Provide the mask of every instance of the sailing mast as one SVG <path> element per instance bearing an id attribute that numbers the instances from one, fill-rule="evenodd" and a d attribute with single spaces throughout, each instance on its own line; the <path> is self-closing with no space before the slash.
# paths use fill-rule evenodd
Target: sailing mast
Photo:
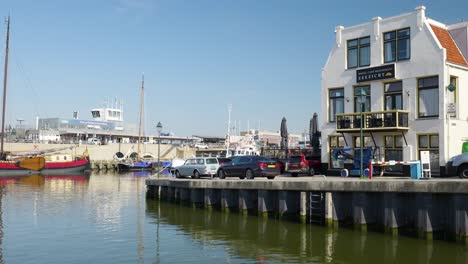
<path id="1" fill-rule="evenodd" d="M 1 138 L 0 158 L 4 160 L 4 143 L 5 119 L 6 99 L 7 79 L 8 67 L 8 63 L 9 43 L 10 19 L 10 16 L 8 16 L 6 20 L 7 25 L 6 46 L 5 56 L 4 71 L 3 92 L 3 100 L 2 117 Z"/>
<path id="2" fill-rule="evenodd" d="M 137 160 L 139 160 L 140 156 L 140 143 L 141 137 L 142 121 L 143 107 L 144 101 L 143 103 L 144 95 L 144 75 L 142 75 L 142 83 L 140 99 L 140 108 L 139 125 L 138 143 L 137 150 Z"/>

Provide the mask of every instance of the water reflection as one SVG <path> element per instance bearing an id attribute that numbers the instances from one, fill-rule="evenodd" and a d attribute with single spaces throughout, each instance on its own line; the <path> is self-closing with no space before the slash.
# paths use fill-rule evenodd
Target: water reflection
<path id="1" fill-rule="evenodd" d="M 3 244 L 4 237 L 3 214 L 3 191 L 4 187 L 2 186 L 0 186 L 0 264 L 2 264 L 4 263 L 3 256 Z"/>
<path id="2" fill-rule="evenodd" d="M 145 181 L 152 173 L 130 172 L 125 174 L 103 173 L 94 173 L 90 176 L 84 175 L 61 175 L 47 176 L 35 175 L 20 177 L 0 178 L 0 263 L 69 263 L 264 263 L 352 263 L 357 262 L 372 263 L 378 260 L 385 263 L 406 262 L 437 262 L 443 260 L 449 263 L 466 263 L 466 248 L 456 244 L 430 243 L 415 239 L 397 238 L 370 233 L 366 235 L 345 229 L 335 232 L 319 227 L 246 216 L 194 209 L 145 199 Z"/>
<path id="3" fill-rule="evenodd" d="M 43 186 L 47 182 L 48 184 L 57 182 L 61 182 L 62 184 L 67 183 L 75 185 L 87 185 L 90 176 L 89 172 L 88 174 L 81 173 L 79 174 L 74 174 L 52 175 L 46 175 L 36 174 L 20 176 L 4 176 L 0 177 L 0 186 L 11 186 L 15 184 L 21 185 L 22 187 L 27 186 L 32 186 L 30 187 L 39 186 Z"/>
<path id="4" fill-rule="evenodd" d="M 441 241 L 428 242 L 421 240 L 405 237 L 394 237 L 378 233 L 369 233 L 345 229 L 334 230 L 316 226 L 304 225 L 271 219 L 264 220 L 255 216 L 245 216 L 238 214 L 230 214 L 214 211 L 191 208 L 153 200 L 147 200 L 147 214 L 162 223 L 171 225 L 203 244 L 217 244 L 226 245 L 231 256 L 239 256 L 257 263 L 269 262 L 308 263 L 427 263 L 465 263 L 468 258 L 468 253 L 465 246 Z"/>

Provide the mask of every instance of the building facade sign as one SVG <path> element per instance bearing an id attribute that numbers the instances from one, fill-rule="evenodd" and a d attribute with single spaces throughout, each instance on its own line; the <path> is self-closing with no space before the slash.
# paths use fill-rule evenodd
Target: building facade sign
<path id="1" fill-rule="evenodd" d="M 453 103 L 448 103 L 447 106 L 447 113 L 450 114 L 456 114 L 456 105 Z"/>
<path id="2" fill-rule="evenodd" d="M 384 79 L 395 78 L 395 65 L 393 64 L 389 64 L 391 65 L 387 65 L 358 70 L 356 72 L 356 79 L 358 83 L 361 82 L 377 80 Z"/>

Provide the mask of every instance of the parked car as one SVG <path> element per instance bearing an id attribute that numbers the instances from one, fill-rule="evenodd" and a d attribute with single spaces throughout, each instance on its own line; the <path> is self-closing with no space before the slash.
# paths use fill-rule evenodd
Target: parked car
<path id="1" fill-rule="evenodd" d="M 206 157 L 204 158 L 195 158 L 187 159 L 183 165 L 175 168 L 175 172 L 176 178 L 186 177 L 190 176 L 191 177 L 197 179 L 203 176 L 207 176 L 211 177 L 215 175 L 219 167 L 219 163 L 217 158 L 213 157 Z"/>
<path id="2" fill-rule="evenodd" d="M 101 140 L 97 138 L 88 138 L 87 142 L 89 143 L 87 144 L 99 145 L 101 144 Z"/>
<path id="3" fill-rule="evenodd" d="M 449 159 L 447 163 L 446 170 L 447 175 L 457 175 L 461 178 L 463 178 L 468 179 L 468 152 L 467 152 L 460 154 L 453 157 Z"/>
<path id="4" fill-rule="evenodd" d="M 218 158 L 218 162 L 220 166 L 221 166 L 232 161 L 232 159 L 230 158 L 224 158 L 218 157 L 217 160 Z"/>
<path id="5" fill-rule="evenodd" d="M 290 157 L 285 164 L 285 171 L 290 173 L 292 177 L 296 177 L 300 174 L 306 174 L 312 176 L 319 170 L 320 170 L 320 161 L 316 160 L 307 160 L 305 155 L 296 155 Z"/>
<path id="6" fill-rule="evenodd" d="M 224 179 L 226 177 L 238 177 L 241 179 L 247 178 L 248 179 L 253 179 L 256 177 L 266 177 L 269 179 L 273 179 L 280 174 L 280 167 L 277 162 L 262 156 L 238 156 L 233 158 L 231 162 L 223 164 L 217 171 L 217 175 L 220 179 Z"/>
<path id="7" fill-rule="evenodd" d="M 200 149 L 208 149 L 208 146 L 205 144 L 200 143 L 196 143 L 194 146 L 195 148 Z"/>
<path id="8" fill-rule="evenodd" d="M 285 167 L 286 163 L 288 160 L 289 159 L 279 158 L 269 158 L 271 159 L 278 163 L 278 164 L 280 168 L 280 172 L 282 175 L 285 171 Z"/>

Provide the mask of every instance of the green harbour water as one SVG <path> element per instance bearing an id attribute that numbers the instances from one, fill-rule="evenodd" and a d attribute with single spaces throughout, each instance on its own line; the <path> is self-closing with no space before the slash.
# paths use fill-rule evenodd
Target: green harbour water
<path id="1" fill-rule="evenodd" d="M 93 173 L 89 176 L 77 175 L 6 177 L 0 179 L 1 200 L 0 229 L 0 263 L 208 263 L 425 263 L 468 263 L 468 245 L 441 241 L 429 241 L 413 238 L 347 228 L 331 228 L 282 220 L 203 209 L 146 198 L 145 180 L 152 175 L 145 173 Z"/>

